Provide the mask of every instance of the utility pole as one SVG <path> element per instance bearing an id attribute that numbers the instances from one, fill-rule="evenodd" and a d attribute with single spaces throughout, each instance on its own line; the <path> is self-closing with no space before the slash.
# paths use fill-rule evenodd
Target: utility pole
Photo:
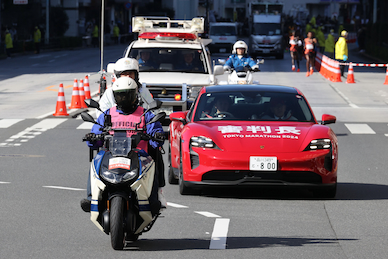
<path id="1" fill-rule="evenodd" d="M 377 21 L 377 0 L 374 0 L 373 7 L 373 23 L 376 23 Z"/>
<path id="2" fill-rule="evenodd" d="M 103 59 L 104 51 L 103 53 L 104 45 L 104 18 L 105 2 L 106 1 L 102 0 L 101 9 L 101 35 L 100 33 L 101 43 L 100 47 L 101 51 L 101 63 L 100 70 L 102 73 L 103 69 Z"/>

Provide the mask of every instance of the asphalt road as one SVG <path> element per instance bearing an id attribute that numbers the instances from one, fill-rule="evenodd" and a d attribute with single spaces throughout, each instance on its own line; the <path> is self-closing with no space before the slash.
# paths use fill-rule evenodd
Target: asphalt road
<path id="1" fill-rule="evenodd" d="M 137 243 L 127 245 L 124 251 L 114 251 L 110 245 L 110 237 L 98 230 L 89 219 L 89 215 L 80 209 L 79 202 L 85 195 L 86 182 L 89 165 L 87 148 L 80 138 L 90 130 L 82 120 L 73 117 L 55 118 L 49 115 L 54 113 L 57 96 L 56 88 L 60 82 L 69 87 L 65 88 L 66 103 L 70 104 L 73 79 L 91 74 L 91 90 L 96 92 L 99 66 L 99 53 L 97 49 L 49 52 L 31 56 L 22 56 L 0 61 L 0 208 L 0 258 L 240 258 L 385 258 L 388 251 L 387 201 L 388 197 L 388 163 L 386 158 L 388 139 L 388 95 L 384 85 L 385 71 L 377 70 L 368 71 L 355 69 L 356 84 L 334 83 L 327 81 L 318 72 L 307 78 L 303 72 L 291 72 L 291 62 L 287 53 L 284 60 L 267 59 L 261 67 L 262 71 L 253 76 L 263 84 L 279 84 L 297 87 L 305 94 L 318 119 L 324 112 L 337 116 L 338 122 L 331 126 L 339 138 L 338 192 L 336 198 L 331 200 L 316 200 L 308 190 L 276 188 L 250 189 L 207 189 L 195 196 L 180 196 L 177 186 L 168 184 L 163 189 L 169 205 L 150 232 L 143 234 Z M 105 62 L 113 62 L 122 55 L 125 45 L 107 47 Z M 360 57 L 358 62 L 371 62 Z M 67 110 L 73 115 L 79 111 Z"/>

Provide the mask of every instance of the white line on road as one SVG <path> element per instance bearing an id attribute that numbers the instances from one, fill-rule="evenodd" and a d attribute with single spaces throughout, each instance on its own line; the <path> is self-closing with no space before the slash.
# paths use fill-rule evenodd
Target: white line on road
<path id="1" fill-rule="evenodd" d="M 355 108 L 359 108 L 356 104 L 352 103 L 349 98 L 344 95 L 339 89 L 331 84 L 329 84 L 337 93 L 338 94 L 348 103 L 350 107 Z"/>
<path id="2" fill-rule="evenodd" d="M 87 189 L 75 188 L 68 187 L 56 186 L 42 186 L 45 188 L 59 189 L 66 190 L 80 191 L 84 191 Z"/>
<path id="3" fill-rule="evenodd" d="M 216 217 L 216 218 L 220 217 L 220 216 L 210 212 L 202 211 L 195 211 L 195 213 L 202 215 L 206 217 Z"/>
<path id="4" fill-rule="evenodd" d="M 376 134 L 376 133 L 369 125 L 365 124 L 345 124 L 345 125 L 352 134 Z"/>
<path id="5" fill-rule="evenodd" d="M 167 205 L 171 207 L 178 208 L 188 208 L 188 206 L 186 206 L 174 203 L 168 202 L 167 201 Z"/>
<path id="6" fill-rule="evenodd" d="M 226 242 L 230 219 L 222 218 L 217 218 L 215 222 L 212 235 L 210 244 L 209 249 L 225 249 L 226 247 Z"/>
<path id="7" fill-rule="evenodd" d="M 86 129 L 91 130 L 93 125 L 92 123 L 88 122 L 84 122 L 75 129 Z"/>
<path id="8" fill-rule="evenodd" d="M 10 184 L 10 182 L 4 182 L 0 181 L 0 184 Z"/>
<path id="9" fill-rule="evenodd" d="M 0 128 L 7 128 L 23 120 L 24 119 L 1 119 L 0 122 Z"/>

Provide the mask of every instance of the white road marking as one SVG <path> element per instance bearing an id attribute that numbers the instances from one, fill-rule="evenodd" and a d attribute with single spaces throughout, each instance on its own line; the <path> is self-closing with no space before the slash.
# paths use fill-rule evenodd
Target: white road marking
<path id="1" fill-rule="evenodd" d="M 55 112 L 53 111 L 48 113 L 47 113 L 39 116 L 35 118 L 38 119 L 42 119 L 49 116 L 53 115 Z"/>
<path id="2" fill-rule="evenodd" d="M 15 146 L 20 146 L 22 141 L 23 142 L 27 142 L 28 140 L 33 138 L 50 129 L 52 129 L 67 120 L 68 119 L 60 119 L 55 118 L 53 119 L 47 119 L 43 120 L 32 126 L 25 129 L 25 130 L 18 133 L 12 136 L 4 142 L 7 142 L 5 143 L 0 143 L 0 147 Z"/>
<path id="3" fill-rule="evenodd" d="M 195 213 L 202 215 L 206 217 L 214 217 L 219 218 L 220 216 L 210 212 L 202 211 L 195 211 Z"/>
<path id="4" fill-rule="evenodd" d="M 4 182 L 0 181 L 0 184 L 10 184 L 10 182 Z"/>
<path id="5" fill-rule="evenodd" d="M 167 205 L 171 207 L 178 208 L 188 208 L 188 206 L 186 206 L 174 203 L 168 202 L 167 201 Z"/>
<path id="6" fill-rule="evenodd" d="M 225 249 L 226 247 L 226 242 L 230 219 L 222 218 L 217 218 L 215 222 L 212 235 L 210 244 L 209 249 Z"/>
<path id="7" fill-rule="evenodd" d="M 347 102 L 350 107 L 355 108 L 359 108 L 356 104 L 352 103 L 349 98 L 344 95 L 338 88 L 331 84 L 329 84 L 337 93 L 339 95 Z"/>
<path id="8" fill-rule="evenodd" d="M 0 122 L 0 128 L 7 128 L 23 120 L 24 119 L 1 119 Z"/>
<path id="9" fill-rule="evenodd" d="M 376 133 L 369 125 L 365 124 L 345 124 L 345 125 L 352 134 L 376 134 Z"/>
<path id="10" fill-rule="evenodd" d="M 83 122 L 82 124 L 77 127 L 77 129 L 86 129 L 91 130 L 93 125 L 93 124 L 89 122 Z"/>
<path id="11" fill-rule="evenodd" d="M 388 137 L 388 134 L 383 134 L 387 137 Z"/>
<path id="12" fill-rule="evenodd" d="M 87 189 L 75 188 L 68 187 L 56 186 L 41 186 L 45 188 L 59 189 L 66 190 L 80 191 L 84 191 Z"/>

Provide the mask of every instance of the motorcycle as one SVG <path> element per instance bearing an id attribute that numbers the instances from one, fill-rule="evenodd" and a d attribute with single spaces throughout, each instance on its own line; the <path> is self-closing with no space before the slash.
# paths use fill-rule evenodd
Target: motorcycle
<path id="1" fill-rule="evenodd" d="M 259 69 L 254 70 L 249 67 L 240 67 L 235 69 L 231 68 L 228 72 L 229 72 L 228 77 L 228 81 L 222 81 L 219 83 L 224 85 L 228 84 L 259 84 L 259 81 L 255 80 L 253 80 L 253 76 L 252 73 L 260 71 Z M 256 63 L 257 65 L 262 64 L 264 63 L 264 59 L 260 60 L 258 59 Z M 226 61 L 222 59 L 219 59 L 219 63 L 224 64 L 225 64 Z"/>
<path id="2" fill-rule="evenodd" d="M 136 149 L 141 140 L 150 140 L 163 141 L 147 134 L 144 129 L 137 129 L 141 122 L 141 119 L 135 127 L 136 134 L 128 136 L 126 130 L 111 129 L 112 125 L 110 115 L 105 114 L 105 121 L 104 125 L 98 124 L 90 114 L 84 112 L 80 114 L 84 121 L 93 123 L 101 126 L 102 133 L 98 135 L 87 134 L 82 141 L 103 141 L 103 146 L 93 158 L 94 152 L 90 153 L 91 164 L 90 169 L 91 190 L 92 196 L 90 213 L 91 213 L 90 219 L 99 229 L 111 237 L 111 245 L 114 250 L 123 250 L 126 241 L 136 241 L 141 234 L 149 231 L 160 214 L 160 203 L 157 198 L 153 201 L 151 198 L 152 193 L 157 193 L 158 186 L 154 186 L 155 169 L 156 167 L 154 160 L 143 150 Z M 148 124 L 164 120 L 166 114 L 163 112 L 155 115 Z M 88 107 L 99 109 L 99 104 L 91 98 L 85 101 Z M 160 108 L 161 102 L 155 101 L 143 115 L 148 111 Z"/>

